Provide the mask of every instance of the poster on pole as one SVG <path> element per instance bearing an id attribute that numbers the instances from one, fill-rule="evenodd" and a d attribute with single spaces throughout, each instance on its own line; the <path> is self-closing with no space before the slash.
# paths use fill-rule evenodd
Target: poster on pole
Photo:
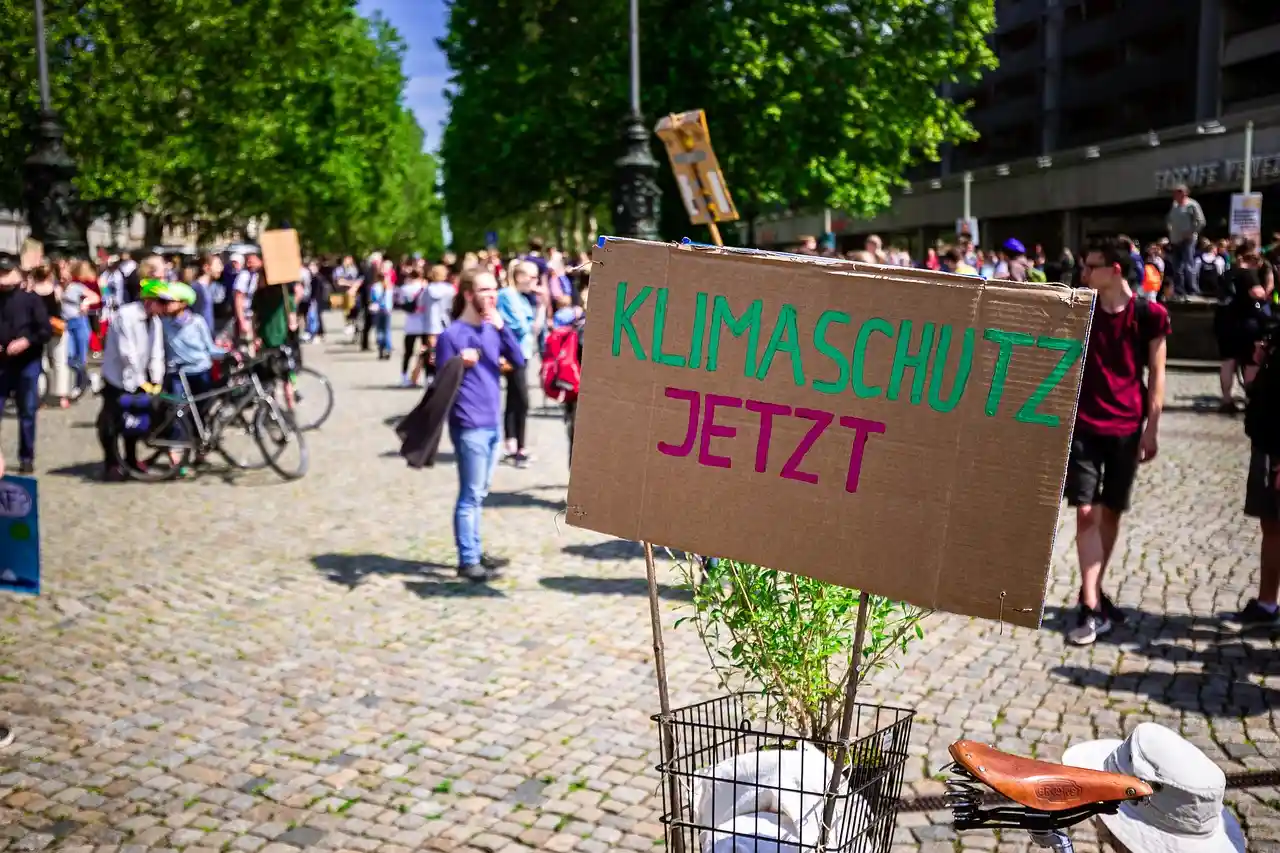
<path id="1" fill-rule="evenodd" d="M 1260 244 L 1262 229 L 1262 193 L 1233 193 L 1231 197 L 1230 220 L 1229 232 L 1232 236 L 1252 240 Z"/>
<path id="2" fill-rule="evenodd" d="M 979 244 L 980 240 L 979 224 L 976 217 L 965 218 L 961 217 L 956 219 L 955 231 L 957 239 L 966 239 L 975 247 Z"/>
<path id="3" fill-rule="evenodd" d="M 692 224 L 735 221 L 739 218 L 710 141 L 708 125 L 703 109 L 668 115 L 659 121 L 655 130 L 667 151 L 683 204 Z"/>
<path id="4" fill-rule="evenodd" d="M 302 262 L 298 232 L 293 229 L 275 229 L 263 231 L 260 237 L 263 264 L 265 268 L 267 283 L 271 285 L 290 284 L 299 281 Z"/>
<path id="5" fill-rule="evenodd" d="M 0 590 L 32 594 L 40 593 L 40 546 L 37 480 L 31 477 L 6 476 L 0 479 Z"/>
<path id="6" fill-rule="evenodd" d="M 606 238 L 595 249 L 589 317 L 567 505 L 569 523 L 614 536 L 768 566 L 925 607 L 1035 627 L 1041 620 L 1094 294 L 1088 291 L 794 255 Z"/>

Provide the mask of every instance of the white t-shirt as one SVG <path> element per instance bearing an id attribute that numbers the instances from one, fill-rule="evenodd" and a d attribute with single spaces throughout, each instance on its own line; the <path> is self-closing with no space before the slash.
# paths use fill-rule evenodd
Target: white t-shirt
<path id="1" fill-rule="evenodd" d="M 405 335 L 427 335 L 427 319 L 426 302 L 423 298 L 426 288 L 425 282 L 420 279 L 412 279 L 397 288 L 396 302 L 402 305 L 413 305 L 405 320 L 404 331 Z"/>
<path id="2" fill-rule="evenodd" d="M 244 312 L 246 317 L 252 316 L 252 309 L 251 305 L 253 296 L 259 283 L 259 274 L 245 269 L 238 273 L 234 281 L 233 287 L 234 291 L 245 295 L 245 305 Z"/>

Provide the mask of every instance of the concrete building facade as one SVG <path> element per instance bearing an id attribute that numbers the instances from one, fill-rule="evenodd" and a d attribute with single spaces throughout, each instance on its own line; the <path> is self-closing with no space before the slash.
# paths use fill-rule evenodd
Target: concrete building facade
<path id="1" fill-rule="evenodd" d="M 981 135 L 979 141 L 944 151 L 940 162 L 922 165 L 907 176 L 912 182 L 886 213 L 865 222 L 834 212 L 757 220 L 755 239 L 759 245 L 786 245 L 802 235 L 822 233 L 826 221 L 846 245 L 873 231 L 917 250 L 937 239 L 950 237 L 963 213 L 964 172 L 972 173 L 971 213 L 979 219 L 981 243 L 992 245 L 1012 235 L 1056 253 L 1096 232 L 1123 230 L 1143 239 L 1159 236 L 1171 186 L 1185 181 L 1205 206 L 1211 233 L 1225 236 L 1231 191 L 1239 191 L 1244 173 L 1244 127 L 1254 122 L 1253 185 L 1264 194 L 1264 224 L 1280 221 L 1280 77 L 1273 72 L 1280 62 L 1280 3 L 1273 0 L 997 0 L 997 29 L 989 39 L 1001 65 L 974 85 L 956 89 L 951 96 L 974 103 L 969 116 Z"/>

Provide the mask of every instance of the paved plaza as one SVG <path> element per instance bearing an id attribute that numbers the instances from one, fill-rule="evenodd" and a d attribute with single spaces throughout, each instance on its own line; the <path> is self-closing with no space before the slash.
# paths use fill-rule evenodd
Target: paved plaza
<path id="1" fill-rule="evenodd" d="M 46 588 L 40 599 L 0 595 L 0 709 L 17 731 L 17 743 L 0 753 L 0 850 L 120 853 L 161 850 L 297 853 L 298 849 L 399 853 L 410 850 L 584 853 L 661 847 L 653 714 L 657 709 L 640 548 L 558 524 L 567 481 L 565 437 L 557 409 L 536 410 L 530 426 L 537 459 L 528 470 L 499 469 L 486 513 L 486 545 L 514 559 L 505 581 L 479 588 L 456 580 L 450 521 L 457 474 L 449 463 L 430 471 L 407 471 L 388 423 L 411 408 L 417 394 L 392 388 L 398 367 L 347 347 L 314 345 L 307 358 L 331 376 L 339 393 L 336 413 L 322 431 L 310 434 L 312 472 L 300 482 L 281 483 L 268 473 L 158 485 L 99 483 L 93 404 L 41 414 L 39 461 Z M 1216 375 L 1173 376 L 1161 455 L 1143 473 L 1110 584 L 1132 623 L 1089 650 L 1066 647 L 1061 633 L 1075 594 L 1070 517 L 1059 535 L 1046 627 L 1038 632 L 936 615 L 899 670 L 879 673 L 865 695 L 917 710 L 907 797 L 940 793 L 946 745 L 963 736 L 1052 760 L 1072 741 L 1119 735 L 1145 719 L 1178 728 L 1228 770 L 1272 768 L 1280 759 L 1280 663 L 1272 635 L 1221 630 L 1216 615 L 1237 608 L 1256 582 L 1257 531 L 1240 513 L 1246 452 L 1240 422 L 1195 410 L 1216 385 Z M 1028 841 L 1014 833 L 954 835 L 943 814 L 901 814 L 895 850 L 1026 850 Z M 671 591 L 666 608 L 669 666 L 677 704 L 716 695 L 705 653 L 690 629 L 673 629 L 680 597 Z M 1229 794 L 1257 850 L 1280 850 L 1280 792 L 1259 789 Z M 16 430 L 10 418 L 0 435 L 10 453 Z M 1094 850 L 1084 829 L 1078 850 Z"/>

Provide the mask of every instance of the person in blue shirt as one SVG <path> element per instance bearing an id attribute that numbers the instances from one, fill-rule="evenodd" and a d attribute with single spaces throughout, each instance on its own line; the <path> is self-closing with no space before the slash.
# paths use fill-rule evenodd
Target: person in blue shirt
<path id="1" fill-rule="evenodd" d="M 502 411 L 501 358 L 522 373 L 526 362 L 520 341 L 504 321 L 498 309 L 498 285 L 493 275 L 477 267 L 463 271 L 454 303 L 454 320 L 437 339 L 436 362 L 438 369 L 455 357 L 461 357 L 466 369 L 448 420 L 450 438 L 455 452 L 459 476 L 459 491 L 454 514 L 454 531 L 459 559 L 458 574 L 474 582 L 484 582 L 495 577 L 507 561 L 483 554 L 481 538 L 481 507 L 488 492 L 501 447 L 499 432 Z"/>
<path id="2" fill-rule="evenodd" d="M 524 295 L 537 279 L 537 267 L 527 262 L 520 262 L 514 266 L 510 284 L 500 289 L 497 298 L 498 312 L 520 345 L 526 364 L 533 356 L 539 325 L 538 310 Z M 528 379 L 526 369 L 512 367 L 507 376 L 507 391 L 504 418 L 504 434 L 506 441 L 506 457 L 518 467 L 525 467 L 529 460 L 526 444 L 526 428 L 530 405 Z"/>
<path id="3" fill-rule="evenodd" d="M 164 283 L 156 290 L 156 298 L 164 303 L 164 312 L 161 317 L 164 339 L 166 371 L 165 386 L 168 394 L 185 400 L 187 389 L 196 401 L 195 410 L 202 418 L 207 410 L 207 400 L 197 399 L 213 389 L 212 368 L 214 359 L 221 359 L 226 353 L 214 343 L 210 329 L 204 317 L 192 309 L 197 301 L 197 292 L 186 283 Z M 185 478 L 191 476 L 191 469 L 183 468 L 178 475 Z M 175 465 L 179 461 L 176 451 L 171 454 Z M 178 438 L 177 431 L 179 427 L 175 424 L 173 438 Z"/>
<path id="4" fill-rule="evenodd" d="M 377 274 L 377 278 L 370 288 L 368 310 L 370 322 L 375 330 L 379 360 L 390 360 L 392 351 L 391 327 L 395 288 L 393 278 L 394 264 L 390 261 L 384 261 Z"/>

